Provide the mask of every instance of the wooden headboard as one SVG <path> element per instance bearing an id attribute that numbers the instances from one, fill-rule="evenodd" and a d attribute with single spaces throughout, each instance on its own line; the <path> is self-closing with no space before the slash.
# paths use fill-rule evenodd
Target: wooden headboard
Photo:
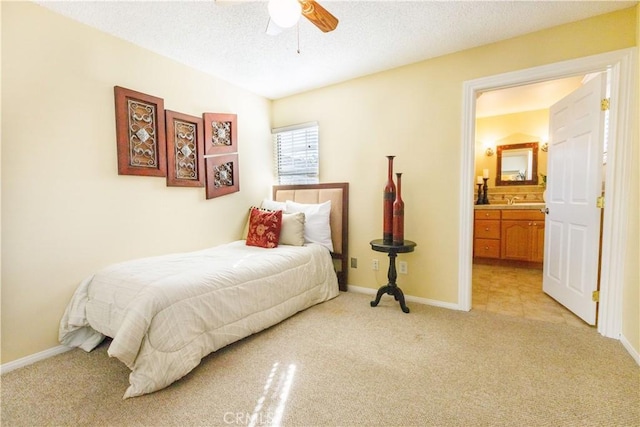
<path id="1" fill-rule="evenodd" d="M 347 291 L 348 255 L 348 219 L 349 183 L 322 183 L 320 184 L 280 185 L 273 186 L 273 200 L 278 201 L 292 200 L 299 203 L 314 204 L 321 203 L 331 200 L 330 222 L 333 248 L 332 258 L 338 261 L 339 265 L 336 269 L 340 290 Z"/>

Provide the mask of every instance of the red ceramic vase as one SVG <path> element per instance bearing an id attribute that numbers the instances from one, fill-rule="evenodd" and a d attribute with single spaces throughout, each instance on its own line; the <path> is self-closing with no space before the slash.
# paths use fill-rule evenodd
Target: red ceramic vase
<path id="1" fill-rule="evenodd" d="M 396 187 L 393 180 L 393 160 L 395 156 L 387 156 L 388 160 L 388 178 L 384 188 L 383 197 L 383 244 L 392 244 L 393 236 L 393 205 L 396 198 Z"/>
<path id="2" fill-rule="evenodd" d="M 404 245 L 404 203 L 402 199 L 401 192 L 401 177 L 402 173 L 397 173 L 397 191 L 395 200 L 393 204 L 393 221 L 392 244 L 395 245 Z"/>

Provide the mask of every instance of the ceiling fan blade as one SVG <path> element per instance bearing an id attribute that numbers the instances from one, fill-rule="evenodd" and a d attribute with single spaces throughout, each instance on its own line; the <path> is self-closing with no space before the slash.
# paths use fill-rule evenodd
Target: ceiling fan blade
<path id="1" fill-rule="evenodd" d="M 323 32 L 329 32 L 335 30 L 339 22 L 337 18 L 314 0 L 299 0 L 302 6 L 302 14 L 311 22 Z"/>

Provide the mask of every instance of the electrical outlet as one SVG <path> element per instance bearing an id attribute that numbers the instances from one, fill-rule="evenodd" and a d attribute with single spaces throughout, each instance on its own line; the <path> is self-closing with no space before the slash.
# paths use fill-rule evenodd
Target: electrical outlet
<path id="1" fill-rule="evenodd" d="M 399 264 L 399 273 L 404 274 L 408 274 L 408 263 L 405 261 L 400 261 Z"/>
<path id="2" fill-rule="evenodd" d="M 351 257 L 351 268 L 357 268 L 357 258 L 353 257 Z"/>
<path id="3" fill-rule="evenodd" d="M 373 259 L 372 262 L 372 269 L 376 271 L 379 270 L 379 263 L 378 259 Z"/>

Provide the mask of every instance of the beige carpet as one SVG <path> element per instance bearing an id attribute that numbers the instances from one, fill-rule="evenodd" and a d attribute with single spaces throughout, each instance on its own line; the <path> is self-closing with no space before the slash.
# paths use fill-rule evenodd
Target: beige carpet
<path id="1" fill-rule="evenodd" d="M 409 303 L 411 314 L 403 314 L 393 299 L 385 294 L 378 308 L 369 307 L 370 296 L 343 292 L 338 298 L 307 310 L 278 325 L 208 356 L 194 371 L 165 390 L 137 398 L 121 400 L 128 383 L 128 369 L 117 360 L 106 357 L 106 343 L 89 354 L 77 349 L 2 376 L 2 426 L 87 425 L 139 426 L 194 425 L 376 426 L 640 426 L 640 369 L 618 341 L 602 337 L 594 330 L 476 311 L 466 313 Z"/>

